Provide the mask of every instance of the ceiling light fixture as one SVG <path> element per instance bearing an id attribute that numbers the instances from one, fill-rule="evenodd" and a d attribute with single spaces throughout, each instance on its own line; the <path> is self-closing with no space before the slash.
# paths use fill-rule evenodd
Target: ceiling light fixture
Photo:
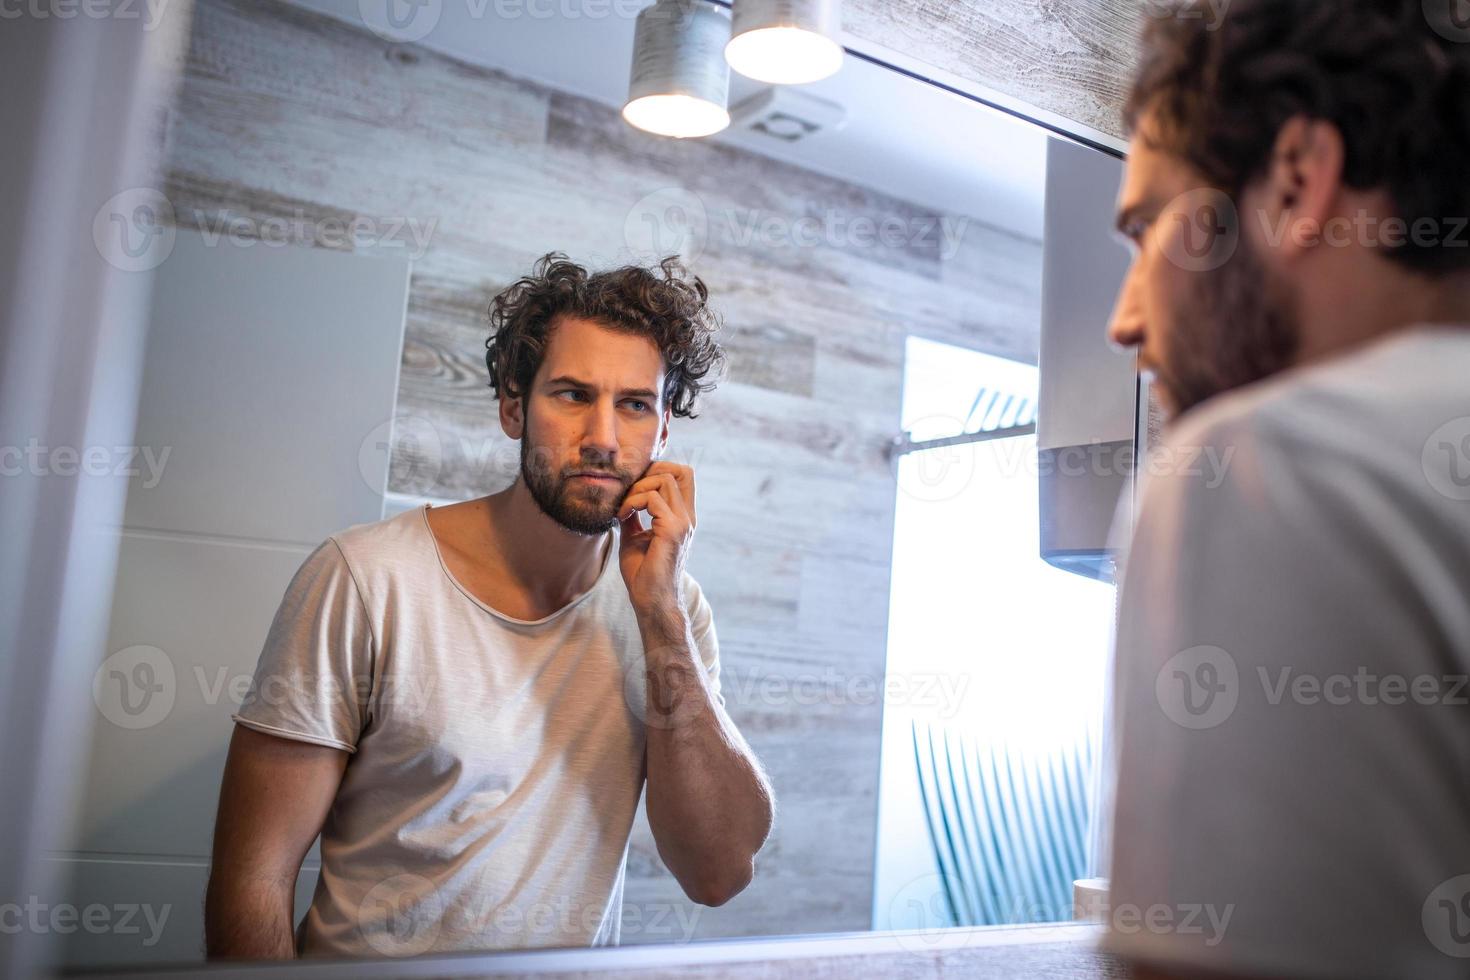
<path id="1" fill-rule="evenodd" d="M 698 0 L 660 0 L 640 13 L 637 18 L 629 98 L 621 113 L 631 125 L 654 134 L 682 138 L 710 136 L 727 128 L 731 120 L 727 108 L 730 69 L 720 54 L 730 37 L 731 21 L 726 10 Z"/>
<path id="2" fill-rule="evenodd" d="M 844 51 L 840 41 L 840 0 L 734 0 L 732 37 L 725 49 L 725 57 L 731 67 L 742 75 L 771 84 L 803 84 L 817 81 L 835 74 L 843 65 Z"/>

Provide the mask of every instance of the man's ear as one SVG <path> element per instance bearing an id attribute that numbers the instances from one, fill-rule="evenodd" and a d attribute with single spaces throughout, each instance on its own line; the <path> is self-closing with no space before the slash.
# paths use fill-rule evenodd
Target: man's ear
<path id="1" fill-rule="evenodd" d="M 525 426 L 523 397 L 502 397 L 499 401 L 499 416 L 503 431 L 512 440 L 523 439 Z"/>
<path id="2" fill-rule="evenodd" d="M 1266 176 L 1248 192 L 1249 201 L 1242 214 L 1245 220 L 1257 219 L 1257 233 L 1263 233 L 1269 243 L 1287 262 L 1323 243 L 1327 223 L 1335 216 L 1340 203 L 1346 147 L 1336 124 L 1297 115 L 1286 122 L 1278 134 Z"/>
<path id="3" fill-rule="evenodd" d="M 661 430 L 653 452 L 653 459 L 660 460 L 666 452 L 671 433 L 670 426 L 672 416 L 671 407 L 665 407 L 662 416 Z"/>

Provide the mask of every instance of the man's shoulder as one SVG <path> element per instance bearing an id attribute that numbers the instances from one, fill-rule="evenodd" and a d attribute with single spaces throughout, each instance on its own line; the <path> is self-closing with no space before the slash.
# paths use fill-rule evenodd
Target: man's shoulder
<path id="1" fill-rule="evenodd" d="M 1298 369 L 1215 399 L 1183 418 L 1167 434 L 1159 457 L 1147 460 L 1133 545 L 1240 558 L 1256 568 L 1310 564 L 1303 574 L 1315 581 L 1374 569 L 1376 575 L 1404 581 L 1435 580 L 1437 563 L 1458 563 L 1470 548 L 1470 401 L 1463 378 L 1470 377 L 1470 331 L 1407 334 L 1305 369 Z"/>
<path id="2" fill-rule="evenodd" d="M 335 546 L 353 573 L 363 574 L 375 569 L 400 567 L 403 557 L 416 555 L 421 539 L 424 518 L 422 504 L 374 521 L 353 524 L 330 535 L 322 544 Z"/>

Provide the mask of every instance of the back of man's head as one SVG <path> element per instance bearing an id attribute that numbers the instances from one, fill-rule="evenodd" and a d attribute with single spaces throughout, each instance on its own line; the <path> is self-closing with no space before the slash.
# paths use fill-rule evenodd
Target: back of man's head
<path id="1" fill-rule="evenodd" d="M 1222 16 L 1219 0 L 1149 3 L 1151 18 L 1144 31 L 1140 66 L 1126 108 L 1126 123 L 1134 131 L 1146 116 L 1148 143 L 1187 162 L 1212 184 L 1234 198 L 1267 170 L 1280 128 L 1295 116 L 1330 122 L 1340 131 L 1345 145 L 1344 184 L 1356 190 L 1380 189 L 1388 194 L 1407 231 L 1401 243 L 1385 250 L 1389 258 L 1416 272 L 1434 274 L 1470 271 L 1470 238 L 1462 223 L 1470 211 L 1470 5 L 1464 0 L 1226 0 Z"/>

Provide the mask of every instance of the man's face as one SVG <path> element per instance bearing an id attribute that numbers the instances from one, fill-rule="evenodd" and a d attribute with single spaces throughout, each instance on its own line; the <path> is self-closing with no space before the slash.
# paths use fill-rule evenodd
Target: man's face
<path id="1" fill-rule="evenodd" d="M 1186 162 L 1154 148 L 1142 137 L 1132 140 L 1118 207 L 1118 228 L 1135 249 L 1135 258 L 1121 291 L 1108 332 L 1113 343 L 1138 350 L 1140 369 L 1150 374 L 1165 410 L 1175 418 L 1218 394 L 1277 373 L 1292 363 L 1299 345 L 1299 328 L 1289 293 L 1267 265 L 1265 252 L 1242 204 L 1211 188 Z M 1147 117 L 1138 132 L 1149 133 Z"/>
<path id="2" fill-rule="evenodd" d="M 541 510 L 564 527 L 579 534 L 598 535 L 617 524 L 617 512 L 631 485 L 642 477 L 666 443 L 669 412 L 661 405 L 665 368 L 658 347 L 646 337 L 615 330 L 589 320 L 563 318 L 552 328 L 539 370 L 522 398 L 502 403 L 502 424 L 509 436 L 521 439 L 521 475 Z"/>

